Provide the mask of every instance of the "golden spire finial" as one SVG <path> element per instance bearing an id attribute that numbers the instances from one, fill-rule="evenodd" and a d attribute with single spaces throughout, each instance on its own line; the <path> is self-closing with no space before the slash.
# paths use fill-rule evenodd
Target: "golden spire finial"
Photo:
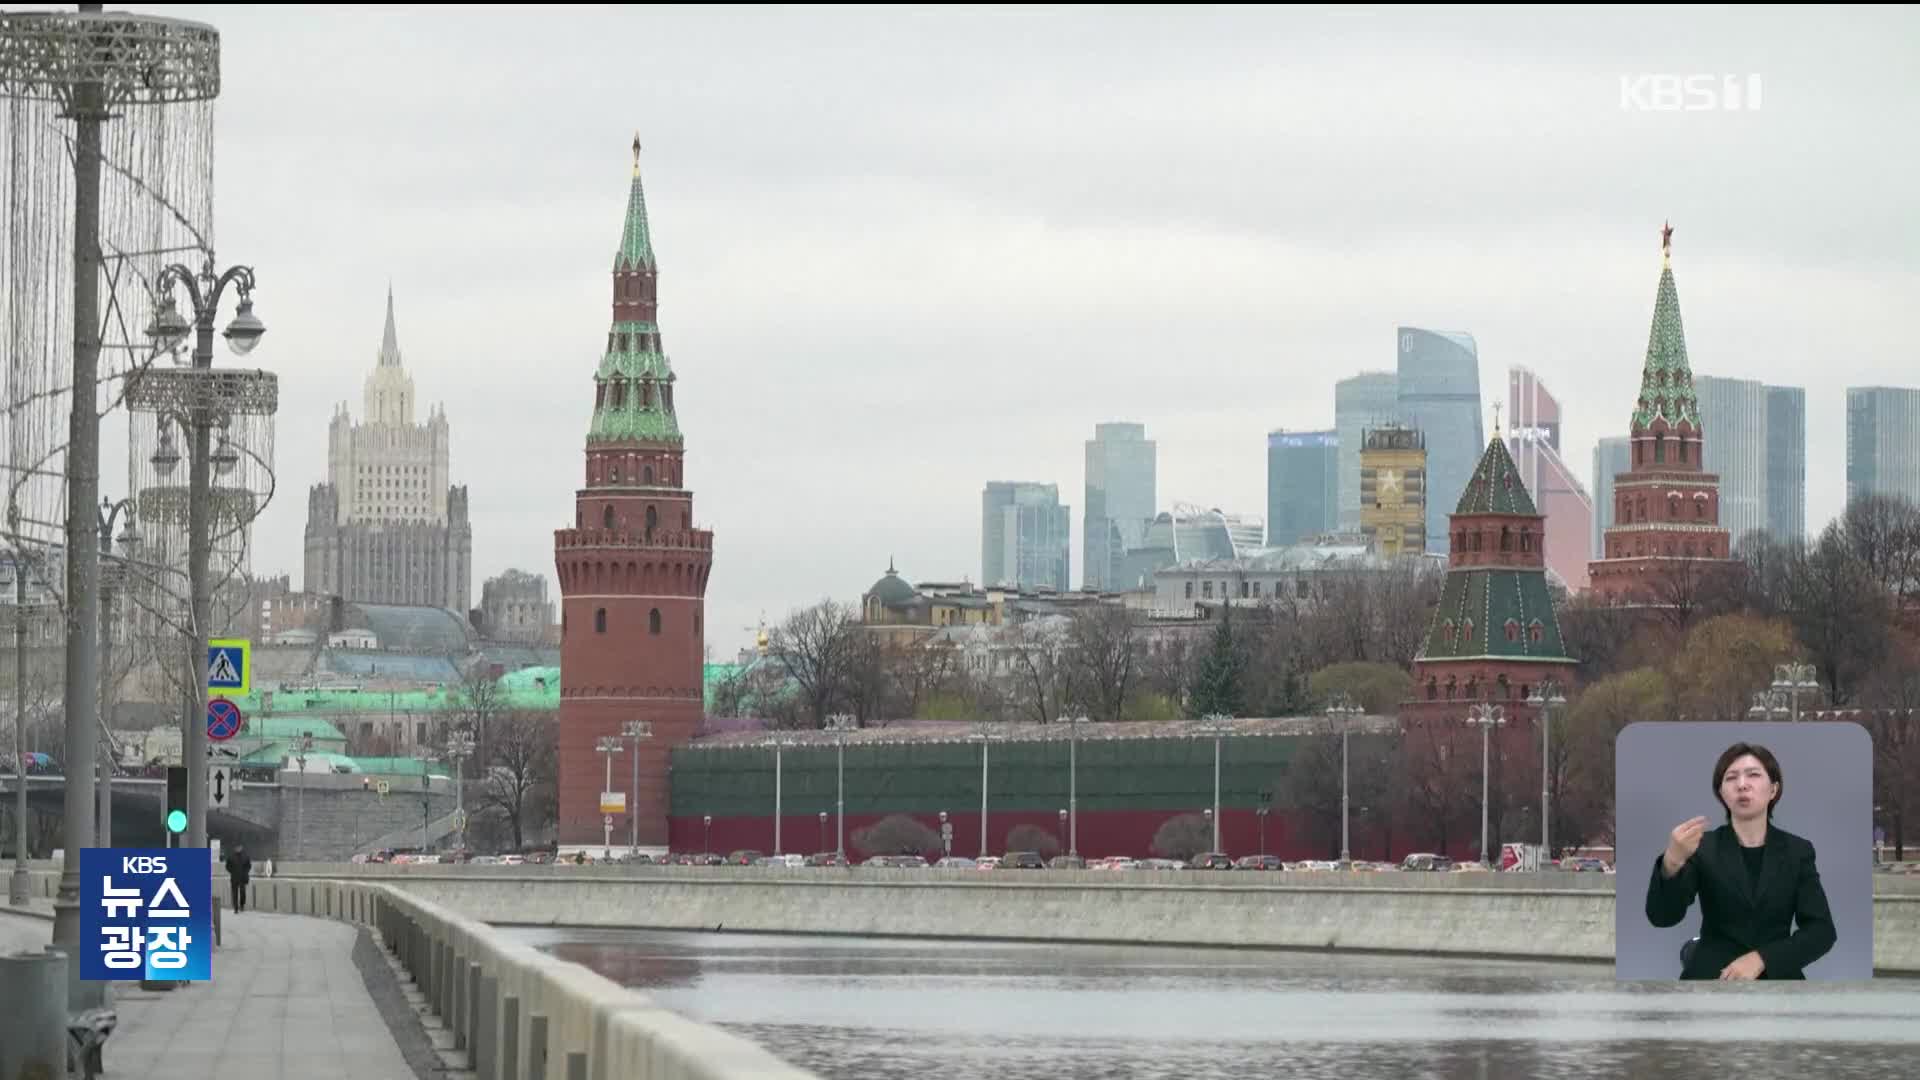
<path id="1" fill-rule="evenodd" d="M 1494 415 L 1494 438 L 1499 440 L 1501 433 L 1501 413 L 1502 405 L 1500 401 L 1496 400 L 1492 403 Z"/>
<path id="2" fill-rule="evenodd" d="M 633 163 L 633 175 L 637 177 L 640 172 L 640 157 L 642 146 L 637 130 L 632 143 Z"/>
<path id="3" fill-rule="evenodd" d="M 1670 259 L 1671 240 L 1674 230 L 1668 222 L 1663 221 L 1663 227 L 1661 231 L 1662 241 L 1663 266 L 1668 264 Z"/>

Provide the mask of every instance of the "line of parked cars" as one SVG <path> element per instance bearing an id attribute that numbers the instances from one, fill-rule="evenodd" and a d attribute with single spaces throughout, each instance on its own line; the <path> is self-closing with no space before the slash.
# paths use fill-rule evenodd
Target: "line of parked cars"
<path id="1" fill-rule="evenodd" d="M 1235 857 L 1223 852 L 1204 852 L 1185 860 L 1153 857 L 1108 856 L 1090 860 L 1070 853 L 1046 857 L 1035 851 L 1018 851 L 986 857 L 945 856 L 931 861 L 919 854 L 880 854 L 854 860 L 835 852 L 770 855 L 754 849 L 739 849 L 724 855 L 716 853 L 568 853 L 540 852 L 498 855 L 388 851 L 352 857 L 354 863 L 504 865 L 690 865 L 701 866 L 866 867 L 995 870 L 1083 869 L 1101 871 L 1236 871 L 1313 872 L 1339 871 L 1342 865 L 1336 860 L 1287 861 L 1276 855 L 1246 855 Z M 1458 861 L 1436 854 L 1415 852 L 1398 863 L 1356 860 L 1347 867 L 1354 872 L 1489 872 L 1490 868 L 1476 861 Z M 1604 859 L 1570 856 L 1542 867 L 1567 872 L 1615 872 Z"/>

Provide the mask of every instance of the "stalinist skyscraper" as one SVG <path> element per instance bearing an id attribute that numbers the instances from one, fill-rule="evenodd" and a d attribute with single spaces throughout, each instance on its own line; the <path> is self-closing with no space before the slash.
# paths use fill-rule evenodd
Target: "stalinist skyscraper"
<path id="1" fill-rule="evenodd" d="M 337 408 L 329 427 L 329 480 L 311 488 L 305 539 L 305 589 L 357 602 L 430 606 L 468 615 L 471 596 L 471 535 L 466 487 L 450 485 L 449 426 L 443 407 L 435 404 L 424 423 L 415 423 L 415 384 L 402 365 L 390 288 L 383 339 L 376 364 L 363 386 L 363 422 L 353 422 L 343 401 Z"/>

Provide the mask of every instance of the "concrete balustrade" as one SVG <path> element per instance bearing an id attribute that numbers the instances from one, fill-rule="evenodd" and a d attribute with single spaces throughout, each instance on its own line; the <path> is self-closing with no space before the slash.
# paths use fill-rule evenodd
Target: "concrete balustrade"
<path id="1" fill-rule="evenodd" d="M 479 1080 L 740 1080 L 812 1080 L 813 1074 L 789 1065 L 752 1042 L 666 1011 L 651 999 L 584 968 L 512 941 L 483 923 L 383 882 L 283 877 L 256 881 L 252 907 L 262 911 L 344 918 L 372 926 L 446 1024 Z"/>
<path id="2" fill-rule="evenodd" d="M 1616 874 L 1526 874 L 1019 871 L 642 867 L 360 866 L 283 866 L 281 882 L 315 874 L 394 884 L 413 896 L 484 923 L 500 924 L 946 938 L 1362 950 L 1424 954 L 1610 961 L 1614 955 Z M 1920 877 L 1876 874 L 1874 964 L 1879 973 L 1920 973 Z"/>

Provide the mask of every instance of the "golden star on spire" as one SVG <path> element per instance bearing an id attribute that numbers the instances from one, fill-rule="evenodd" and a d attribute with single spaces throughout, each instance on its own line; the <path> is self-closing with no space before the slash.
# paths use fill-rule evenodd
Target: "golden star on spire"
<path id="1" fill-rule="evenodd" d="M 639 135 L 636 131 L 632 144 L 633 162 L 633 175 L 638 177 L 640 170 L 640 157 L 642 146 Z"/>

